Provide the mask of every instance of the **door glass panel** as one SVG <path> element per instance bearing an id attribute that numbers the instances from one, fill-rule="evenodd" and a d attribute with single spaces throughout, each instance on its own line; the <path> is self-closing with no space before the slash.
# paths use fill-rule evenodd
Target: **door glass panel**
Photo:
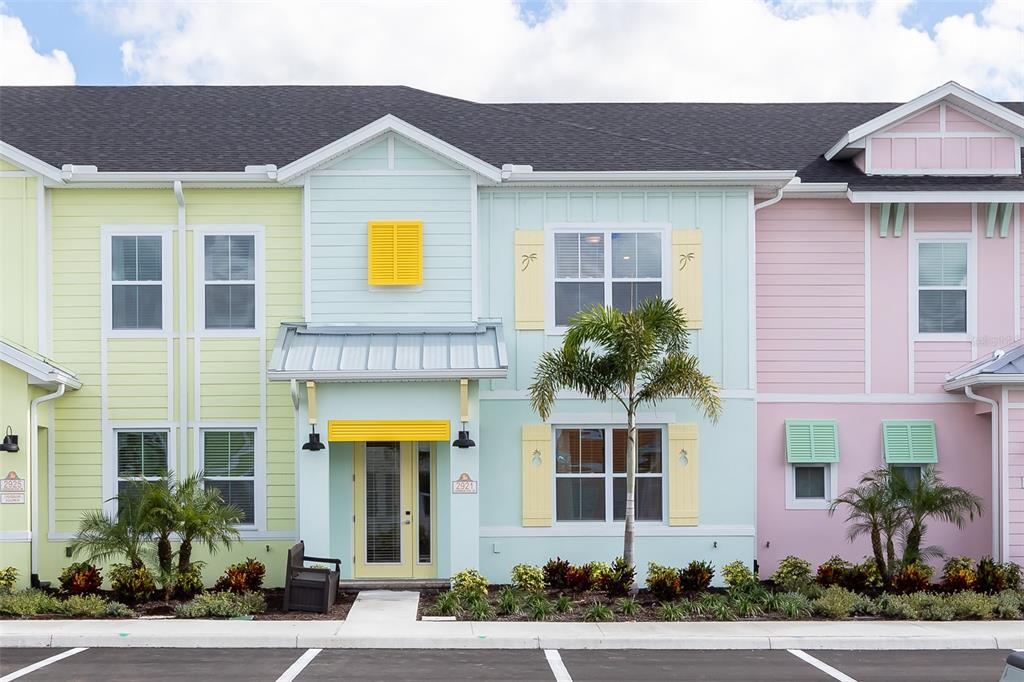
<path id="1" fill-rule="evenodd" d="M 366 474 L 366 563 L 400 563 L 402 559 L 401 544 L 402 528 L 401 491 L 401 460 L 399 442 L 367 442 L 366 447 L 365 464 Z"/>
<path id="2" fill-rule="evenodd" d="M 417 542 L 419 563 L 430 563 L 432 559 L 431 554 L 432 539 L 431 534 L 431 449 L 429 443 L 419 443 L 417 454 L 417 493 L 418 515 L 418 537 Z"/>

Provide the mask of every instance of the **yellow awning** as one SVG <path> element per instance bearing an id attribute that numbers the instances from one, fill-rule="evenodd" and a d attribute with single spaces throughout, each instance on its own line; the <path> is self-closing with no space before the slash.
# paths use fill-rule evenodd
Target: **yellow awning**
<path id="1" fill-rule="evenodd" d="M 450 420 L 328 420 L 328 442 L 402 441 L 447 441 L 452 439 Z"/>

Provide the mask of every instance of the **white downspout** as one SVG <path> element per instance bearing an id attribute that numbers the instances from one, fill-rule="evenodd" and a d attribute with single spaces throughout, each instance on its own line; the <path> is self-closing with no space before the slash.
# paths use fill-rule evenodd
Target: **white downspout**
<path id="1" fill-rule="evenodd" d="M 992 516 L 992 553 L 997 561 L 1003 561 L 1001 546 L 1000 520 L 1002 513 L 1002 506 L 1000 496 L 999 436 L 998 423 L 999 407 L 997 401 L 987 397 L 976 394 L 968 384 L 965 388 L 965 393 L 968 398 L 989 405 L 991 409 L 991 434 L 992 450 L 991 454 L 992 484 L 992 500 L 990 512 Z"/>
<path id="2" fill-rule="evenodd" d="M 179 445 L 178 466 L 180 475 L 187 475 L 188 467 L 188 455 L 187 372 L 187 294 L 186 217 L 185 200 L 181 181 L 177 180 L 172 184 L 177 205 L 178 241 L 178 266 L 179 274 L 178 295 L 179 299 L 178 324 L 178 362 L 179 376 L 178 380 L 179 402 Z M 198 355 L 198 346 L 195 351 Z"/>
<path id="3" fill-rule="evenodd" d="M 753 204 L 753 209 L 755 212 L 763 208 L 765 208 L 779 202 L 783 197 L 784 187 L 780 187 L 775 196 L 762 202 Z"/>
<path id="4" fill-rule="evenodd" d="M 30 404 L 29 442 L 30 456 L 30 474 L 31 478 L 30 497 L 30 527 L 31 577 L 33 585 L 38 584 L 38 559 L 39 507 L 38 500 L 39 488 L 38 473 L 39 469 L 38 452 L 39 443 L 37 421 L 38 404 L 57 399 L 64 395 L 66 388 L 63 383 L 58 386 L 57 391 L 33 399 Z M 49 433 L 48 437 L 53 439 L 53 434 Z"/>

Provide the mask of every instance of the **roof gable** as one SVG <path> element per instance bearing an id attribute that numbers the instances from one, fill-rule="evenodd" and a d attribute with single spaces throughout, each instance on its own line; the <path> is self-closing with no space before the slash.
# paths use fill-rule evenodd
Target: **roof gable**
<path id="1" fill-rule="evenodd" d="M 924 126 L 929 125 L 930 110 L 939 102 L 948 102 L 975 118 L 993 124 L 997 129 L 1006 131 L 1020 138 L 1024 135 L 1024 116 L 984 97 L 955 82 L 951 81 L 935 89 L 848 130 L 824 155 L 827 160 L 850 158 L 865 147 L 866 137 L 895 125 Z"/>

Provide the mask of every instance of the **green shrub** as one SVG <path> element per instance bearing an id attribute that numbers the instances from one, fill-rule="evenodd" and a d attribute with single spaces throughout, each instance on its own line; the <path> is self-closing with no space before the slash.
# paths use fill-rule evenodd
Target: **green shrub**
<path id="1" fill-rule="evenodd" d="M 107 617 L 116 618 L 131 618 L 135 616 L 135 612 L 127 606 L 115 601 L 111 601 L 107 603 L 104 615 Z"/>
<path id="2" fill-rule="evenodd" d="M 202 571 L 206 562 L 198 561 L 190 563 L 187 569 L 183 572 L 179 572 L 176 578 L 176 593 L 179 598 L 188 599 L 203 591 L 203 584 Z"/>
<path id="3" fill-rule="evenodd" d="M 720 621 L 731 621 L 736 619 L 736 612 L 730 600 L 723 595 L 714 593 L 703 593 L 697 601 L 701 613 L 707 617 Z"/>
<path id="4" fill-rule="evenodd" d="M 62 592 L 72 595 L 79 595 L 92 594 L 98 591 L 102 585 L 102 575 L 100 569 L 87 562 L 76 562 L 63 569 L 58 578 Z"/>
<path id="5" fill-rule="evenodd" d="M 916 618 L 923 620 L 938 621 L 948 621 L 955 619 L 955 612 L 953 606 L 945 599 L 944 595 L 921 592 L 916 592 L 906 595 L 906 599 L 916 613 Z"/>
<path id="6" fill-rule="evenodd" d="M 625 596 L 631 589 L 635 580 L 635 568 L 627 563 L 622 557 L 617 557 L 610 566 L 608 571 L 598 580 L 598 587 L 605 592 L 608 597 L 613 598 Z"/>
<path id="7" fill-rule="evenodd" d="M 995 561 L 990 557 L 985 557 L 978 562 L 976 573 L 976 583 L 975 587 L 979 592 L 992 593 L 998 593 L 1008 589 L 1016 590 L 1020 586 L 1021 574 L 1020 566 L 1014 562 L 1000 563 Z"/>
<path id="8" fill-rule="evenodd" d="M 435 601 L 434 608 L 436 615 L 445 616 L 457 616 L 460 611 L 460 602 L 458 597 L 453 591 L 447 591 L 439 594 Z"/>
<path id="9" fill-rule="evenodd" d="M 592 561 L 584 565 L 583 568 L 586 569 L 592 581 L 595 585 L 600 583 L 604 577 L 611 573 L 611 565 L 606 562 L 596 561 Z"/>
<path id="10" fill-rule="evenodd" d="M 901 620 L 912 620 L 918 617 L 916 609 L 909 601 L 907 596 L 902 595 L 882 594 L 875 601 L 875 608 L 876 614 L 890 619 Z"/>
<path id="11" fill-rule="evenodd" d="M 482 621 L 491 619 L 493 615 L 493 609 L 485 598 L 476 597 L 470 599 L 467 603 L 465 611 L 468 618 L 472 620 Z"/>
<path id="12" fill-rule="evenodd" d="M 0 614 L 17 616 L 22 617 L 43 614 L 61 614 L 61 603 L 56 597 L 36 589 L 28 589 L 20 591 L 0 593 Z"/>
<path id="13" fill-rule="evenodd" d="M 681 594 L 681 576 L 679 570 L 669 567 L 663 566 L 654 562 L 649 562 L 646 583 L 647 588 L 656 599 L 662 602 L 670 602 L 678 599 Z"/>
<path id="14" fill-rule="evenodd" d="M 561 595 L 556 599 L 555 608 L 558 613 L 569 613 L 572 609 L 572 599 L 567 595 Z"/>
<path id="15" fill-rule="evenodd" d="M 757 581 L 752 571 L 741 561 L 737 560 L 722 567 L 722 575 L 726 583 L 730 587 L 740 587 Z"/>
<path id="16" fill-rule="evenodd" d="M 527 564 L 517 564 L 512 568 L 511 575 L 511 584 L 517 589 L 528 592 L 542 591 L 545 587 L 544 576 L 544 572 L 540 567 Z"/>
<path id="17" fill-rule="evenodd" d="M 714 575 L 714 567 L 710 562 L 694 560 L 689 563 L 680 573 L 680 583 L 682 590 L 689 592 L 697 592 L 705 590 L 709 587 Z"/>
<path id="18" fill-rule="evenodd" d="M 497 610 L 500 615 L 515 615 L 521 610 L 521 602 L 518 594 L 515 588 L 511 587 L 507 587 L 499 593 L 497 601 Z"/>
<path id="19" fill-rule="evenodd" d="M 98 595 L 94 594 L 77 594 L 68 597 L 64 601 L 60 602 L 60 613 L 67 616 L 72 617 L 97 618 L 109 615 L 111 603 Z"/>
<path id="20" fill-rule="evenodd" d="M 890 590 L 898 594 L 910 594 L 928 589 L 933 572 L 932 568 L 926 564 L 918 562 L 903 564 L 890 578 Z"/>
<path id="21" fill-rule="evenodd" d="M 776 571 L 772 574 L 771 579 L 776 586 L 787 591 L 792 591 L 798 589 L 811 582 L 811 564 L 807 561 L 790 554 L 781 561 Z"/>
<path id="22" fill-rule="evenodd" d="M 478 571 L 474 569 L 468 569 L 458 572 L 453 575 L 451 579 L 451 591 L 455 594 L 457 598 L 463 602 L 467 602 L 473 598 L 486 599 L 488 591 L 488 580 Z"/>
<path id="23" fill-rule="evenodd" d="M 856 593 L 837 585 L 832 585 L 824 591 L 824 594 L 813 602 L 813 610 L 821 616 L 833 619 L 845 619 L 851 615 L 861 599 Z"/>
<path id="24" fill-rule="evenodd" d="M 747 618 L 761 616 L 764 612 L 761 599 L 755 594 L 739 592 L 732 599 L 733 606 L 739 616 Z"/>
<path id="25" fill-rule="evenodd" d="M 640 604 L 635 598 L 625 597 L 617 601 L 616 605 L 620 613 L 628 617 L 632 617 L 636 615 L 640 612 L 641 608 Z"/>
<path id="26" fill-rule="evenodd" d="M 1024 615 L 1024 596 L 1013 590 L 1004 590 L 996 595 L 997 601 L 993 611 L 994 616 L 1001 619 L 1016 619 Z"/>
<path id="27" fill-rule="evenodd" d="M 547 598 L 539 598 L 530 601 L 527 607 L 528 614 L 532 620 L 538 621 L 542 621 L 546 620 L 552 616 L 556 609 L 555 605 Z"/>
<path id="28" fill-rule="evenodd" d="M 840 584 L 850 590 L 857 592 L 879 591 L 884 585 L 884 579 L 873 557 L 867 557 L 859 564 L 850 565 L 843 575 Z"/>
<path id="29" fill-rule="evenodd" d="M 0 570 L 0 594 L 8 594 L 12 592 L 17 581 L 18 573 L 17 569 L 11 565 Z"/>
<path id="30" fill-rule="evenodd" d="M 543 568 L 544 580 L 547 586 L 553 589 L 563 589 L 568 587 L 567 580 L 567 575 L 572 566 L 568 561 L 557 558 L 548 561 Z"/>
<path id="31" fill-rule="evenodd" d="M 775 608 L 773 610 L 789 619 L 796 619 L 809 617 L 813 612 L 811 600 L 803 594 L 796 592 L 791 592 L 780 595 Z"/>
<path id="32" fill-rule="evenodd" d="M 614 615 L 610 608 L 605 603 L 595 602 L 588 607 L 584 612 L 583 617 L 584 621 L 591 622 L 605 622 L 614 620 Z"/>
<path id="33" fill-rule="evenodd" d="M 175 610 L 175 616 L 179 618 L 236 618 L 260 614 L 266 611 L 266 603 L 261 592 L 245 592 L 239 593 L 226 591 L 224 592 L 209 592 L 198 595 L 190 602 L 180 605 Z"/>
<path id="34" fill-rule="evenodd" d="M 230 565 L 216 583 L 214 589 L 238 593 L 247 592 L 255 592 L 262 587 L 266 569 L 265 565 L 254 558 L 247 558 L 245 561 Z"/>
<path id="35" fill-rule="evenodd" d="M 977 576 L 973 560 L 969 557 L 962 556 L 949 558 L 944 564 L 941 582 L 944 587 L 952 592 L 968 590 L 973 590 L 977 581 Z"/>
<path id="36" fill-rule="evenodd" d="M 152 576 L 147 568 L 143 566 L 137 568 L 124 564 L 115 564 L 111 567 L 109 575 L 111 583 L 111 587 L 117 601 L 133 605 L 148 601 L 153 597 L 156 589 Z"/>
<path id="37" fill-rule="evenodd" d="M 987 595 L 969 591 L 960 591 L 947 596 L 947 602 L 953 610 L 955 619 L 970 620 L 982 620 L 992 618 L 998 602 L 998 597 L 991 595 Z"/>
<path id="38" fill-rule="evenodd" d="M 664 621 L 669 621 L 671 622 L 684 620 L 687 615 L 686 609 L 681 606 L 678 602 L 663 602 L 658 609 L 658 619 Z"/>
<path id="39" fill-rule="evenodd" d="M 829 587 L 833 585 L 841 585 L 845 578 L 848 571 L 852 568 L 852 564 L 837 555 L 834 555 L 818 567 L 815 580 L 821 587 Z"/>

